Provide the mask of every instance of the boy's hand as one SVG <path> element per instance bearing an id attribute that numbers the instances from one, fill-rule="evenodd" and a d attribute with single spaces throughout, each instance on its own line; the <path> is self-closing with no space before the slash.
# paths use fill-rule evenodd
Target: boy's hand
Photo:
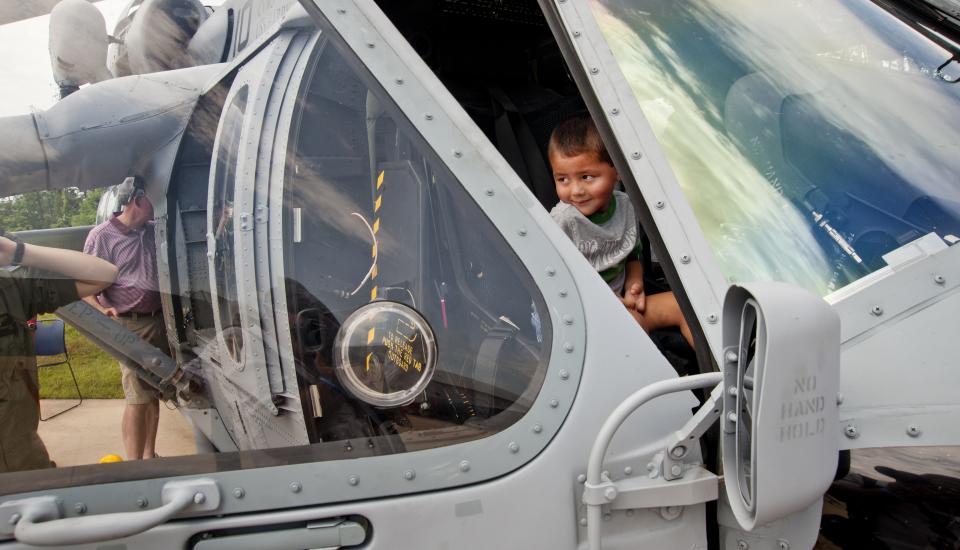
<path id="1" fill-rule="evenodd" d="M 621 301 L 628 309 L 634 310 L 640 313 L 644 313 L 646 304 L 645 295 L 642 283 L 633 283 L 627 289 Z"/>

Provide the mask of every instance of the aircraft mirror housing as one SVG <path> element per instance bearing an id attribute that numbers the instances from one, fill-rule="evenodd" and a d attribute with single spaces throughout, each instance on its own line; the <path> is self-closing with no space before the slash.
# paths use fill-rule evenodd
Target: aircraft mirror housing
<path id="1" fill-rule="evenodd" d="M 820 499 L 833 481 L 837 466 L 839 447 L 838 393 L 840 354 L 840 321 L 835 311 L 819 297 L 797 287 L 781 283 L 751 283 L 731 286 L 725 298 L 723 314 L 724 390 L 721 445 L 726 492 L 730 506 L 741 528 L 748 531 L 806 509 Z"/>
<path id="2" fill-rule="evenodd" d="M 53 8 L 50 15 L 49 28 L 49 51 L 54 79 L 60 87 L 71 86 L 77 87 L 90 83 L 95 83 L 113 77 L 106 66 L 108 42 L 105 20 L 98 8 L 84 0 L 63 0 Z"/>

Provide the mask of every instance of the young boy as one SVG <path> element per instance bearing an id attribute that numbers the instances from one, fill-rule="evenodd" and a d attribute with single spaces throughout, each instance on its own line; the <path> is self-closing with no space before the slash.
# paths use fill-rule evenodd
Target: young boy
<path id="1" fill-rule="evenodd" d="M 644 292 L 638 225 L 633 206 L 626 194 L 614 189 L 619 180 L 619 176 L 592 120 L 588 114 L 582 113 L 567 118 L 554 129 L 549 141 L 548 154 L 560 203 L 551 210 L 551 215 L 591 264 L 599 273 L 646 332 L 664 327 L 678 327 L 686 341 L 692 346 L 692 336 L 673 293 L 669 292 L 646 296 Z"/>

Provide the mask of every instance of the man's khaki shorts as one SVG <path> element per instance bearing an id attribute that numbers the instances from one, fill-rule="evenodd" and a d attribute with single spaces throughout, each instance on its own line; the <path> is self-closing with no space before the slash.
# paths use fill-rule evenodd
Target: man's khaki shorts
<path id="1" fill-rule="evenodd" d="M 137 367 L 131 365 L 124 361 L 119 361 L 122 375 L 121 379 L 127 405 L 138 405 L 152 403 L 158 399 L 159 393 L 156 389 L 138 377 L 136 373 Z M 165 353 L 168 353 L 168 347 L 162 315 L 158 314 L 153 317 L 142 317 L 136 318 L 118 317 L 118 321 L 129 330 L 139 336 L 145 341 L 155 346 Z"/>

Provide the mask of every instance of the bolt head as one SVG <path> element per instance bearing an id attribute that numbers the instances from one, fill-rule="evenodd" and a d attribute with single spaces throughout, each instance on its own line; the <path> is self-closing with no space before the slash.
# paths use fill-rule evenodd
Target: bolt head
<path id="1" fill-rule="evenodd" d="M 434 119 L 433 115 L 428 113 L 424 115 L 425 120 L 430 121 Z"/>
<path id="2" fill-rule="evenodd" d="M 141 497 L 136 500 L 136 504 L 139 508 L 143 508 L 147 507 L 149 501 L 145 498 Z"/>
<path id="3" fill-rule="evenodd" d="M 459 463 L 459 468 L 461 472 L 468 472 L 471 468 L 470 462 L 466 460 L 464 460 Z"/>
<path id="4" fill-rule="evenodd" d="M 574 31 L 573 34 L 574 37 L 577 38 L 581 36 L 581 32 L 579 31 Z"/>
<path id="5" fill-rule="evenodd" d="M 395 81 L 395 83 L 399 85 L 403 85 L 404 84 L 404 80 L 401 78 L 396 78 Z"/>
<path id="6" fill-rule="evenodd" d="M 713 324 L 717 323 L 718 319 L 718 318 L 717 314 L 713 313 L 712 313 L 707 316 L 707 319 L 708 323 Z"/>
<path id="7" fill-rule="evenodd" d="M 741 550 L 747 550 L 749 549 L 749 545 L 746 541 L 742 540 L 738 540 L 737 545 L 738 549 Z"/>
<path id="8" fill-rule="evenodd" d="M 624 474 L 628 476 L 632 475 L 633 471 L 633 468 L 629 466 L 628 466 L 624 468 Z"/>
<path id="9" fill-rule="evenodd" d="M 348 479 L 348 484 L 352 486 L 357 486 L 359 483 L 359 477 L 355 475 L 351 475 Z"/>
<path id="10" fill-rule="evenodd" d="M 568 342 L 564 344 L 564 350 L 568 353 L 572 353 L 574 350 L 574 346 L 572 343 Z"/>
<path id="11" fill-rule="evenodd" d="M 612 110 L 611 108 L 610 114 L 614 116 L 618 115 L 620 111 L 619 110 L 618 108 L 613 108 Z"/>
<path id="12" fill-rule="evenodd" d="M 16 525 L 20 520 L 22 516 L 18 513 L 13 513 L 9 519 L 9 524 L 12 525 Z"/>
<path id="13" fill-rule="evenodd" d="M 454 157 L 457 158 L 461 158 L 463 155 L 462 151 L 456 150 L 453 153 Z"/>
<path id="14" fill-rule="evenodd" d="M 416 475 L 416 474 L 414 470 L 405 470 L 403 474 L 403 478 L 408 481 L 411 481 L 415 479 Z"/>
<path id="15" fill-rule="evenodd" d="M 577 482 L 581 484 L 585 483 L 586 479 L 586 475 L 584 474 L 579 474 L 577 477 Z"/>
<path id="16" fill-rule="evenodd" d="M 611 502 L 616 499 L 618 493 L 615 487 L 607 487 L 604 492 L 604 497 L 607 501 Z"/>
<path id="17" fill-rule="evenodd" d="M 245 493 L 244 489 L 240 488 L 235 488 L 233 491 L 233 496 L 238 499 L 242 499 L 245 495 Z"/>
<path id="18" fill-rule="evenodd" d="M 906 432 L 910 437 L 918 437 L 922 435 L 922 431 L 919 426 L 915 425 L 909 425 Z"/>
<path id="19" fill-rule="evenodd" d="M 642 153 L 638 151 L 633 151 L 635 152 L 632 152 L 631 157 L 635 160 L 639 160 L 641 157 L 642 159 Z"/>
<path id="20" fill-rule="evenodd" d="M 874 316 L 881 316 L 883 313 L 883 309 L 878 305 L 876 305 L 872 307 L 871 312 Z"/>
<path id="21" fill-rule="evenodd" d="M 671 467 L 671 474 L 675 476 L 678 476 L 682 474 L 682 467 L 678 464 L 676 464 Z"/>
<path id="22" fill-rule="evenodd" d="M 788 550 L 790 549 L 790 545 L 788 541 L 782 539 L 778 541 L 778 550 Z"/>
<path id="23" fill-rule="evenodd" d="M 689 264 L 691 260 L 690 256 L 686 254 L 682 255 L 681 255 L 680 259 L 681 263 L 685 264 Z"/>
<path id="24" fill-rule="evenodd" d="M 944 285 L 945 283 L 945 278 L 941 275 L 936 275 L 934 278 L 935 283 L 939 285 Z"/>
<path id="25" fill-rule="evenodd" d="M 302 485 L 298 482 L 291 482 L 289 486 L 290 491 L 294 493 L 299 493 L 302 489 Z"/>
<path id="26" fill-rule="evenodd" d="M 206 502 L 206 498 L 205 494 L 201 492 L 197 492 L 194 496 L 193 500 L 195 504 L 200 505 Z"/>
<path id="27" fill-rule="evenodd" d="M 591 74 L 595 74 L 594 75 L 599 73 L 599 68 L 595 67 L 591 67 L 590 72 Z"/>
<path id="28" fill-rule="evenodd" d="M 687 450 L 685 446 L 681 445 L 678 445 L 671 450 L 671 455 L 676 458 L 681 458 L 686 455 Z"/>
<path id="29" fill-rule="evenodd" d="M 563 322 L 567 325 L 571 325 L 575 322 L 574 321 L 573 317 L 570 315 L 564 315 L 562 319 L 563 319 Z"/>
<path id="30" fill-rule="evenodd" d="M 663 201 L 658 201 L 654 204 L 657 209 L 661 209 L 665 208 L 665 202 Z"/>
<path id="31" fill-rule="evenodd" d="M 580 518 L 579 523 L 582 526 L 587 526 L 587 520 L 584 516 L 584 518 Z"/>
<path id="32" fill-rule="evenodd" d="M 527 232 L 526 228 L 520 228 L 518 231 L 518 235 L 523 236 L 524 236 L 528 233 Z"/>
<path id="33" fill-rule="evenodd" d="M 519 450 L 519 445 L 515 442 L 510 442 L 508 446 L 509 451 L 512 453 L 517 453 Z"/>
<path id="34" fill-rule="evenodd" d="M 547 275 L 551 277 L 555 276 L 556 272 L 555 268 L 551 266 L 548 266 L 545 271 Z"/>
<path id="35" fill-rule="evenodd" d="M 555 399 L 552 399 L 549 403 L 550 407 L 553 408 L 557 408 L 559 405 L 559 401 Z"/>
<path id="36" fill-rule="evenodd" d="M 845 427 L 844 432 L 845 436 L 850 439 L 855 439 L 859 437 L 859 432 L 855 425 L 850 425 Z"/>
<path id="37" fill-rule="evenodd" d="M 83 503 L 76 503 L 74 507 L 75 512 L 78 514 L 82 514 L 86 513 L 87 509 L 87 506 Z"/>
<path id="38" fill-rule="evenodd" d="M 559 372 L 559 376 L 562 380 L 566 380 L 569 379 L 569 374 L 567 370 L 563 369 Z"/>
<path id="39" fill-rule="evenodd" d="M 543 428 L 541 424 L 538 423 L 533 425 L 532 430 L 535 433 L 541 433 Z"/>

